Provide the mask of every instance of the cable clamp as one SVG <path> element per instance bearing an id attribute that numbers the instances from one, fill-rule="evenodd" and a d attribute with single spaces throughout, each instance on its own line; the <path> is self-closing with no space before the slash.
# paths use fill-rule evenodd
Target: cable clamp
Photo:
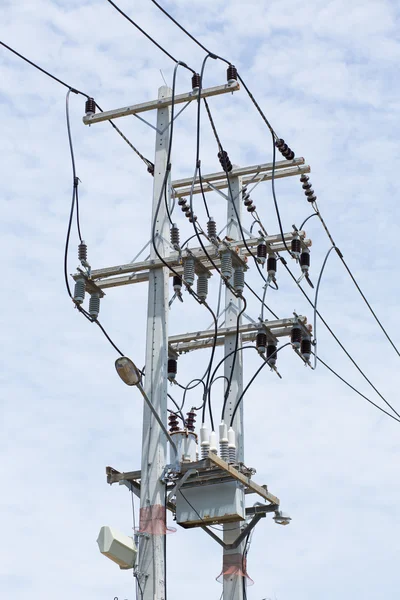
<path id="1" fill-rule="evenodd" d="M 82 181 L 76 176 L 74 178 L 74 187 L 77 188 L 79 183 Z"/>
<path id="2" fill-rule="evenodd" d="M 341 259 L 343 259 L 343 255 L 340 250 L 337 246 L 335 246 L 335 250 L 338 255 Z"/>

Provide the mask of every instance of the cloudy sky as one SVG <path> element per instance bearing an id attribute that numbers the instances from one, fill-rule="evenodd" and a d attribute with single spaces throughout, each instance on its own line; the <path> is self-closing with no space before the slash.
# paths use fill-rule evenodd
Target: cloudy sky
<path id="1" fill-rule="evenodd" d="M 114 371 L 115 352 L 100 332 L 73 309 L 63 280 L 63 255 L 70 203 L 72 175 L 65 121 L 65 89 L 0 46 L 0 91 L 2 220 L 1 229 L 3 292 L 1 297 L 2 409 L 0 444 L 2 460 L 0 592 L 3 598 L 113 600 L 135 598 L 131 572 L 123 572 L 99 554 L 96 543 L 99 527 L 108 523 L 130 535 L 132 526 L 131 498 L 126 488 L 106 486 L 105 465 L 126 471 L 140 468 L 141 395 L 121 384 Z M 162 4 L 206 45 L 235 63 L 277 131 L 312 168 L 311 178 L 321 209 L 336 242 L 395 343 L 398 339 L 398 207 L 399 17 L 397 3 L 384 0 L 239 1 L 175 0 Z M 247 567 L 256 584 L 248 590 L 248 599 L 311 600 L 398 598 L 400 425 L 365 402 L 320 366 L 313 373 L 287 348 L 278 356 L 282 381 L 265 369 L 246 397 L 246 463 L 257 468 L 256 482 L 266 483 L 293 519 L 290 527 L 278 527 L 268 517 L 256 527 Z M 170 83 L 174 64 L 117 13 L 106 1 L 2 0 L 1 40 L 65 81 L 93 96 L 105 110 L 154 99 L 164 79 Z M 152 181 L 143 164 L 106 122 L 90 128 L 83 126 L 84 98 L 71 95 L 71 120 L 81 197 L 81 224 L 93 269 L 129 262 L 149 239 Z M 322 314 L 383 395 L 400 410 L 398 392 L 399 359 L 372 318 L 334 252 L 330 255 L 318 300 Z M 215 580 L 221 569 L 221 549 L 201 531 L 179 530 L 168 538 L 168 597 L 219 598 L 222 588 Z M 271 136 L 244 91 L 209 101 L 221 138 L 234 164 L 245 165 L 271 161 Z M 101 321 L 119 347 L 139 364 L 143 364 L 147 288 L 144 284 L 109 290 L 101 306 Z M 120 6 L 174 55 L 199 70 L 205 53 L 179 31 L 149 2 L 120 1 Z M 195 158 L 195 106 L 190 106 L 177 123 L 173 154 L 173 178 L 192 176 Z M 318 326 L 320 356 L 373 401 L 383 403 L 361 377 L 322 325 Z M 310 212 L 297 177 L 275 183 L 285 231 L 300 223 Z M 281 317 L 291 317 L 294 310 L 312 319 L 312 310 L 285 272 L 279 272 L 280 292 L 268 292 L 268 302 Z M 209 315 L 186 296 L 184 305 L 173 304 L 170 317 L 170 334 L 208 327 Z M 146 157 L 153 158 L 154 132 L 138 120 L 128 116 L 117 124 Z M 315 282 L 330 244 L 317 219 L 310 220 L 305 230 L 313 241 L 311 275 Z M 252 197 L 269 232 L 279 232 L 269 183 L 260 185 Z M 218 170 L 215 141 L 204 117 L 200 144 L 203 173 Z M 182 384 L 199 375 L 209 357 L 206 351 L 181 358 L 178 375 Z M 217 85 L 225 82 L 225 64 L 209 61 L 203 85 Z M 213 194 L 208 201 L 221 228 L 225 212 L 224 200 Z M 77 234 L 74 228 L 69 259 L 69 273 L 77 268 Z M 245 357 L 245 381 L 260 365 L 254 352 Z M 190 74 L 182 69 L 178 76 L 177 92 L 190 90 Z M 248 314 L 257 319 L 261 307 L 249 297 Z M 261 281 L 252 268 L 247 276 L 259 293 Z M 189 224 L 179 216 L 182 239 L 191 234 Z M 218 285 L 214 280 L 209 301 L 216 305 Z M 217 412 L 222 397 L 216 387 L 214 399 Z M 205 221 L 201 204 L 196 198 L 199 219 Z M 196 390 L 190 397 L 190 404 L 200 400 Z"/>

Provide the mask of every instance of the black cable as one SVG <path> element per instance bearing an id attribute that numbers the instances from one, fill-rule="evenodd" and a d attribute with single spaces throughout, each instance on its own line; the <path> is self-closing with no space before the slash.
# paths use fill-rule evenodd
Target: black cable
<path id="1" fill-rule="evenodd" d="M 111 0 L 107 0 L 115 9 L 135 27 L 148 39 L 165 54 L 172 60 L 176 63 L 180 62 L 172 56 L 166 49 L 157 42 L 144 30 L 135 22 L 120 8 Z M 191 72 L 196 73 L 192 69 L 182 62 L 181 64 Z"/>
<path id="2" fill-rule="evenodd" d="M 332 336 L 339 345 L 346 355 L 363 377 L 377 394 L 396 415 L 400 418 L 400 415 L 383 396 L 372 383 L 355 361 L 338 338 L 322 316 L 320 312 L 316 309 L 312 301 L 301 286 L 297 281 L 295 277 L 287 265 L 286 260 L 280 257 L 282 263 L 285 267 L 288 272 L 297 285 L 308 302 L 316 312 L 319 317 Z"/>
<path id="3" fill-rule="evenodd" d="M 227 354 L 223 357 L 215 368 L 211 377 L 210 381 L 210 385 L 208 391 L 208 401 L 210 405 L 211 403 L 211 388 L 213 384 L 215 375 L 220 367 L 232 354 L 240 352 L 248 348 L 252 348 L 256 349 L 255 346 L 249 345 L 251 346 L 243 346 L 232 351 Z M 204 423 L 205 411 L 205 407 L 203 407 L 202 423 L 203 421 Z"/>
<path id="4" fill-rule="evenodd" d="M 264 306 L 275 318 L 275 319 L 279 319 L 279 317 L 265 304 L 260 296 L 245 282 L 245 285 L 249 290 Z"/>
<path id="5" fill-rule="evenodd" d="M 354 284 L 375 320 L 391 345 L 400 358 L 400 352 L 392 340 L 381 322 L 364 294 L 355 278 L 346 262 L 342 253 L 335 243 L 331 234 L 319 210 L 318 206 L 316 202 L 314 202 L 313 205 L 316 212 L 315 213 L 319 218 L 322 225 L 327 235 L 342 263 Z"/>
<path id="6" fill-rule="evenodd" d="M 164 193 L 164 189 L 167 183 L 171 167 L 170 160 L 172 149 L 173 131 L 174 125 L 175 95 L 177 70 L 180 65 L 181 67 L 183 63 L 177 62 L 174 70 L 173 77 L 172 92 L 171 113 L 170 136 L 166 163 L 167 165 L 161 190 L 153 221 L 152 234 L 152 243 L 155 251 L 158 257 L 165 266 L 174 274 L 181 277 L 174 268 L 166 262 L 159 252 L 155 242 L 156 236 L 156 228 L 157 216 L 160 208 L 162 197 Z M 187 286 L 188 291 L 196 300 L 200 304 L 204 305 L 213 317 L 214 323 L 214 341 L 212 349 L 208 371 L 206 387 L 208 386 L 208 381 L 214 357 L 218 333 L 218 324 L 216 316 L 209 305 L 204 299 L 200 299 L 191 287 Z M 211 406 L 210 408 L 210 417 L 212 420 Z M 206 392 L 202 400 L 205 401 L 206 397 Z M 196 227 L 195 229 L 196 233 L 198 234 Z M 201 240 L 200 236 L 198 235 L 199 240 Z"/>
<path id="7" fill-rule="evenodd" d="M 351 389 L 372 405 L 395 421 L 400 422 L 400 419 L 396 418 L 391 414 L 375 403 L 363 394 L 337 373 L 337 372 L 328 365 L 318 356 L 317 359 L 322 364 L 333 374 L 349 387 Z"/>
<path id="8" fill-rule="evenodd" d="M 73 181 L 73 189 L 75 189 L 76 216 L 78 235 L 81 243 L 82 239 L 80 224 L 79 207 L 79 202 L 78 189 L 79 179 L 76 174 L 76 166 L 73 145 L 71 132 L 69 110 L 69 97 L 72 89 L 69 89 L 66 96 L 66 117 L 68 138 L 69 144 L 72 167 Z"/>
<path id="9" fill-rule="evenodd" d="M 89 96 L 85 93 L 79 90 L 68 84 L 44 69 L 15 50 L 0 40 L 0 44 L 7 49 L 32 66 L 46 75 L 59 83 L 70 90 L 74 93 L 79 94 L 89 99 Z"/>
<path id="10" fill-rule="evenodd" d="M 32 66 L 67 88 L 72 92 L 76 94 L 80 94 L 88 99 L 91 97 L 89 95 L 71 86 L 50 73 L 15 50 L 6 44 L 0 41 L 0 44 L 20 58 Z M 151 172 L 151 168 L 154 169 L 153 163 L 144 157 L 133 145 L 117 126 L 112 122 L 114 121 L 109 120 L 110 125 L 117 131 L 122 138 L 140 158 L 144 161 L 147 166 L 149 172 Z M 102 112 L 104 112 L 99 105 L 95 103 L 97 108 Z"/>
<path id="11" fill-rule="evenodd" d="M 273 197 L 277 218 L 282 239 L 285 248 L 291 257 L 293 257 L 293 254 L 291 250 L 287 245 L 285 240 L 280 214 L 275 191 L 275 177 L 276 155 L 276 149 L 274 135 L 271 131 L 272 138 L 273 152 L 273 158 L 271 180 L 271 185 Z"/>
<path id="12" fill-rule="evenodd" d="M 324 259 L 318 279 L 315 293 L 314 304 L 314 318 L 313 323 L 314 347 L 315 351 L 314 354 L 315 358 L 314 365 L 314 370 L 316 369 L 317 363 L 317 332 L 316 334 L 317 328 L 317 307 L 319 290 L 322 277 L 327 261 L 331 252 L 334 248 L 334 246 L 331 246 Z"/>
<path id="13" fill-rule="evenodd" d="M 305 224 L 308 220 L 315 216 L 318 216 L 318 214 L 319 213 L 315 212 L 313 213 L 306 218 L 300 226 L 299 229 L 301 231 Z"/>
<path id="14" fill-rule="evenodd" d="M 211 56 L 215 59 L 219 59 L 229 65 L 232 63 L 224 58 L 211 52 L 202 44 L 191 34 L 176 20 L 164 9 L 160 5 L 156 0 L 152 0 L 153 3 L 172 21 L 190 38 L 200 47 Z M 259 113 L 263 120 L 266 124 L 270 130 L 273 135 L 277 138 L 277 136 L 268 120 L 251 92 L 240 75 L 238 73 L 238 78 L 240 82 L 243 86 Z"/>
<path id="15" fill-rule="evenodd" d="M 265 360 L 250 380 L 246 387 L 244 389 L 236 404 L 231 417 L 230 426 L 232 427 L 235 415 L 244 396 L 249 388 L 256 378 L 260 372 L 265 366 L 269 364 L 267 360 Z M 286 347 L 292 344 L 288 342 L 275 350 L 268 358 L 272 358 L 277 355 L 277 353 Z"/>

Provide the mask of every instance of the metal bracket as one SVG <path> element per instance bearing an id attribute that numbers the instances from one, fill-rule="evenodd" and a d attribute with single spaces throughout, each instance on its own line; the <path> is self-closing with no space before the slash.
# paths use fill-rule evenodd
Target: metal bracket
<path id="1" fill-rule="evenodd" d="M 210 530 L 205 526 L 201 526 L 201 528 L 226 550 L 232 550 L 236 549 L 245 538 L 260 520 L 266 516 L 265 512 L 254 515 L 253 519 L 248 524 L 242 531 L 233 543 L 227 544 L 220 539 L 215 533 Z"/>

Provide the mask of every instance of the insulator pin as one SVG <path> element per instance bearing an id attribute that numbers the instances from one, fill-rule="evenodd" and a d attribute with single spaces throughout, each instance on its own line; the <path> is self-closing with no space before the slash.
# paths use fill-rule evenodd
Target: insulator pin
<path id="1" fill-rule="evenodd" d="M 308 361 L 310 360 L 312 352 L 311 347 L 312 347 L 310 338 L 304 338 L 301 343 L 301 353 L 305 360 Z"/>
<path id="2" fill-rule="evenodd" d="M 198 92 L 199 89 L 201 84 L 201 77 L 199 73 L 195 73 L 192 77 L 192 88 L 193 92 Z"/>
<path id="3" fill-rule="evenodd" d="M 173 380 L 176 378 L 177 370 L 177 360 L 174 358 L 170 358 L 168 359 L 167 368 L 167 376 L 169 380 Z"/>
<path id="4" fill-rule="evenodd" d="M 238 294 L 242 294 L 242 293 L 244 289 L 245 281 L 245 277 L 243 267 L 236 267 L 234 271 L 234 276 L 233 285 L 235 290 Z"/>
<path id="5" fill-rule="evenodd" d="M 267 269 L 268 273 L 271 277 L 275 277 L 277 269 L 277 260 L 275 256 L 271 255 L 269 257 L 268 255 L 267 265 Z"/>
<path id="6" fill-rule="evenodd" d="M 228 279 L 230 279 L 232 275 L 232 256 L 230 251 L 229 250 L 221 253 L 221 272 L 224 277 Z"/>
<path id="7" fill-rule="evenodd" d="M 188 431 L 194 432 L 195 430 L 195 426 L 196 414 L 194 411 L 190 411 L 187 415 L 186 423 L 185 424 Z"/>
<path id="8" fill-rule="evenodd" d="M 284 157 L 288 160 L 293 160 L 295 156 L 295 154 L 291 149 L 285 142 L 283 139 L 278 139 L 275 143 L 275 145 Z"/>
<path id="9" fill-rule="evenodd" d="M 89 306 L 89 313 L 91 317 L 95 320 L 98 317 L 100 309 L 100 296 L 98 293 L 94 293 L 90 295 Z"/>
<path id="10" fill-rule="evenodd" d="M 256 340 L 256 347 L 259 353 L 261 354 L 265 353 L 267 344 L 267 336 L 265 332 L 261 331 L 257 333 Z"/>
<path id="11" fill-rule="evenodd" d="M 175 249 L 179 249 L 180 238 L 180 234 L 179 229 L 176 224 L 171 225 L 170 234 L 170 238 L 171 244 Z"/>
<path id="12" fill-rule="evenodd" d="M 189 256 L 184 259 L 184 270 L 183 277 L 186 283 L 191 286 L 193 285 L 195 278 L 195 259 L 191 256 Z"/>
<path id="13" fill-rule="evenodd" d="M 74 301 L 78 304 L 82 304 L 84 300 L 85 296 L 85 280 L 84 278 L 80 278 L 76 281 L 74 289 L 74 298 L 73 296 Z"/>
<path id="14" fill-rule="evenodd" d="M 172 433 L 178 432 L 180 430 L 178 418 L 175 414 L 169 414 L 168 418 L 169 420 L 169 432 Z"/>
<path id="15" fill-rule="evenodd" d="M 260 242 L 257 247 L 257 259 L 260 264 L 265 264 L 266 259 L 267 255 L 267 247 L 265 243 L 264 242 Z"/>
<path id="16" fill-rule="evenodd" d="M 274 343 L 269 343 L 267 346 L 267 361 L 270 366 L 275 366 L 277 358 L 277 347 Z"/>
<path id="17" fill-rule="evenodd" d="M 208 292 L 208 274 L 206 273 L 200 273 L 197 278 L 197 294 L 200 298 L 204 300 L 207 298 Z"/>
<path id="18" fill-rule="evenodd" d="M 297 349 L 300 348 L 301 343 L 302 339 L 302 333 L 301 329 L 298 325 L 294 325 L 291 331 L 291 343 L 293 347 Z"/>
<path id="19" fill-rule="evenodd" d="M 232 164 L 226 151 L 222 150 L 223 151 L 218 152 L 218 157 L 223 170 L 226 172 L 230 172 L 232 169 Z"/>
<path id="20" fill-rule="evenodd" d="M 87 261 L 87 246 L 86 244 L 82 239 L 78 247 L 78 257 L 79 261 Z"/>
<path id="21" fill-rule="evenodd" d="M 96 104 L 93 97 L 86 99 L 85 108 L 86 116 L 89 116 L 95 114 L 96 110 Z"/>
<path id="22" fill-rule="evenodd" d="M 227 69 L 227 78 L 228 84 L 231 84 L 237 81 L 238 76 L 236 67 L 234 65 L 230 64 Z"/>
<path id="23" fill-rule="evenodd" d="M 207 233 L 208 237 L 212 242 L 216 240 L 217 238 L 217 228 L 215 220 L 211 217 L 210 217 L 207 223 Z"/>

